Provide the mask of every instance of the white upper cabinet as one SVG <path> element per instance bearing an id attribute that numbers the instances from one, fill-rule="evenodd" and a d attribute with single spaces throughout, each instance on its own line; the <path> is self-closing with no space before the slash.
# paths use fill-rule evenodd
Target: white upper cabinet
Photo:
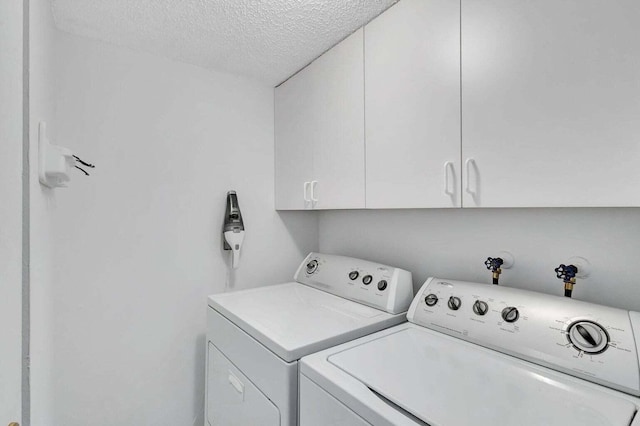
<path id="1" fill-rule="evenodd" d="M 292 209 L 344 209 L 365 207 L 364 170 L 364 85 L 363 30 L 360 29 L 275 89 L 275 134 L 276 208 L 281 210 Z"/>
<path id="2" fill-rule="evenodd" d="M 462 0 L 462 87 L 463 203 L 464 207 L 640 206 L 640 24 L 640 2 L 636 0 L 535 0 Z"/>
<path id="3" fill-rule="evenodd" d="M 309 82 L 309 78 L 302 71 L 275 89 L 275 197 L 276 209 L 289 210 L 301 210 L 311 207 L 310 190 L 310 183 L 313 178 L 313 149 L 311 137 L 312 126 L 314 125 L 314 114 L 312 107 L 316 90 L 315 86 Z"/>
<path id="4" fill-rule="evenodd" d="M 366 203 L 368 208 L 460 207 L 461 203 L 460 128 L 460 2 L 447 0 L 402 0 L 365 26 L 365 101 L 366 123 Z"/>
<path id="5" fill-rule="evenodd" d="M 640 0 L 402 0 L 333 48 L 275 90 L 276 209 L 298 209 L 496 207 L 640 206 L 640 15 Z"/>

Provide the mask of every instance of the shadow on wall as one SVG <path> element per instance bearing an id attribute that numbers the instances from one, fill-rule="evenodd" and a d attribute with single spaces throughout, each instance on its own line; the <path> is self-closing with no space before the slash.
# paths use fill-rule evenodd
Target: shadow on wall
<path id="1" fill-rule="evenodd" d="M 308 251 L 319 251 L 318 243 L 319 227 L 318 228 L 319 221 L 317 212 L 291 211 L 276 211 L 296 248 L 306 255 Z M 308 239 L 299 237 L 303 235 L 309 235 L 310 233 L 316 236 L 315 241 L 316 239 L 315 247 L 309 248 Z M 313 218 L 313 221 L 308 220 L 311 214 Z M 303 257 L 299 260 L 302 261 Z"/>

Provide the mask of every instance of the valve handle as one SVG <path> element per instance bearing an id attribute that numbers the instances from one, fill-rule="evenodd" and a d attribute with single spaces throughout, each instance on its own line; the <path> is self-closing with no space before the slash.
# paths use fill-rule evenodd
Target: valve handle
<path id="1" fill-rule="evenodd" d="M 562 279 L 565 283 L 570 281 L 576 277 L 578 270 L 577 266 L 571 265 L 567 265 L 561 264 L 555 269 L 556 275 L 558 279 Z"/>
<path id="2" fill-rule="evenodd" d="M 502 258 L 498 257 L 496 258 L 488 257 L 486 261 L 484 263 L 488 270 L 490 270 L 493 272 L 497 272 L 503 264 L 504 262 Z"/>

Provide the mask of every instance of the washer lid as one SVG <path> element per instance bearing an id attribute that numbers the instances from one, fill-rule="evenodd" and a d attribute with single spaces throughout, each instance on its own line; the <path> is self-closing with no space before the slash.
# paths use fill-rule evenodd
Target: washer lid
<path id="1" fill-rule="evenodd" d="M 631 423 L 637 408 L 629 401 L 574 378 L 465 342 L 424 329 L 413 327 L 368 342 L 328 357 L 328 361 L 360 381 L 376 393 L 417 418 L 432 426 L 469 425 L 483 426 L 506 425 L 530 426 L 575 425 L 587 426 L 604 425 L 627 426 Z"/>
<path id="2" fill-rule="evenodd" d="M 306 355 L 389 327 L 406 321 L 406 313 L 394 315 L 297 283 L 281 284 L 228 293 L 214 295 L 209 297 L 209 306 L 224 316 L 287 362 L 295 361 Z"/>

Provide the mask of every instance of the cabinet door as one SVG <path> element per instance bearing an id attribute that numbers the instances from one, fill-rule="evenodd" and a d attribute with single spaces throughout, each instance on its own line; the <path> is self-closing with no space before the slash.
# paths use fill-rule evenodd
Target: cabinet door
<path id="1" fill-rule="evenodd" d="M 275 89 L 275 202 L 277 210 L 299 210 L 311 207 L 310 194 L 310 183 L 313 178 L 312 162 L 313 148 L 312 137 L 315 125 L 313 108 L 317 91 L 310 73 L 306 68 Z"/>
<path id="2" fill-rule="evenodd" d="M 445 0 L 403 0 L 392 7 L 365 27 L 366 193 L 367 208 L 457 207 L 461 206 L 460 180 L 460 2 Z"/>
<path id="3" fill-rule="evenodd" d="M 343 209 L 364 207 L 364 102 L 363 31 L 360 29 L 310 64 L 276 89 L 275 101 L 276 209 Z M 309 201 L 304 200 L 304 187 L 308 181 L 306 196 Z"/>
<path id="4" fill-rule="evenodd" d="M 636 0 L 462 0 L 462 136 L 465 192 L 463 202 L 465 207 L 621 206 L 640 205 L 639 173 L 637 165 L 640 154 L 640 3 Z"/>
<path id="5" fill-rule="evenodd" d="M 313 193 L 316 200 L 314 207 L 318 209 L 344 209 L 365 207 L 364 124 L 364 79 L 363 30 L 361 28 L 313 62 L 308 68 L 313 77 L 313 83 L 316 89 L 313 110 L 315 125 L 310 135 L 313 142 L 313 164 L 314 178 Z"/>

